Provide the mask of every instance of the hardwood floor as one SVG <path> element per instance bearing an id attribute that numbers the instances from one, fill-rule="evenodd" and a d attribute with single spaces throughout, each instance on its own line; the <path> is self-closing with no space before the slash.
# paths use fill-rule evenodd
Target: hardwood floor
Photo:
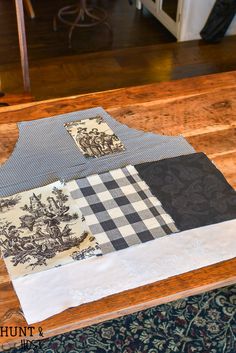
<path id="1" fill-rule="evenodd" d="M 51 19 L 56 7 L 60 7 L 63 2 L 62 0 L 50 0 L 46 2 L 34 1 L 36 17 L 35 22 L 27 18 L 28 39 L 30 63 L 30 73 L 32 88 L 32 95 L 38 100 L 79 94 L 139 85 L 213 73 L 236 70 L 236 36 L 224 38 L 220 44 L 208 44 L 201 41 L 196 41 L 181 43 L 177 43 L 155 18 L 146 12 L 143 14 L 128 5 L 128 0 L 100 0 L 101 4 L 108 3 L 114 34 L 109 47 L 102 51 L 99 45 L 107 40 L 102 34 L 105 29 L 76 32 L 74 39 L 78 46 L 71 50 L 67 49 L 67 41 L 65 29 L 56 34 L 51 31 Z M 1 88 L 4 92 L 15 94 L 23 92 L 22 79 L 18 58 L 15 54 L 18 50 L 17 43 L 17 33 L 9 29 L 8 44 L 5 37 L 0 38 L 0 66 Z M 5 6 L 5 17 L 13 17 L 14 7 L 10 6 L 8 0 L 1 0 L 0 7 Z M 64 41 L 60 40 L 60 36 L 64 37 Z M 0 23 L 0 27 L 4 24 Z"/>
<path id="2" fill-rule="evenodd" d="M 108 11 L 108 21 L 111 25 L 113 34 L 112 37 L 104 24 L 90 29 L 76 29 L 72 39 L 73 49 L 68 49 L 68 27 L 60 25 L 58 32 L 53 32 L 53 17 L 61 7 L 75 3 L 79 0 L 31 0 L 35 10 L 36 18 L 32 20 L 26 13 L 25 17 L 29 58 L 31 62 L 40 59 L 45 59 L 63 56 L 69 56 L 86 53 L 140 46 L 152 45 L 161 43 L 174 42 L 175 39 L 147 10 L 141 11 L 136 10 L 135 5 L 130 6 L 127 0 L 89 0 L 89 3 L 93 3 L 104 8 Z M 16 17 L 14 5 L 14 1 L 4 0 L 0 0 L 0 33 L 5 34 L 0 37 L 0 65 L 19 61 L 19 57 L 18 42 L 16 24 Z"/>

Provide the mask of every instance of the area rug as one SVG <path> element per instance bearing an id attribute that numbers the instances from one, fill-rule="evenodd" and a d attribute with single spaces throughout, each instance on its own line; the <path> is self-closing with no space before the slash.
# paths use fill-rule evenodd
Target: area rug
<path id="1" fill-rule="evenodd" d="M 236 285 L 226 287 L 158 306 L 150 309 L 82 329 L 74 331 L 41 341 L 34 342 L 34 346 L 26 348 L 12 349 L 8 353 L 120 353 L 236 353 Z"/>

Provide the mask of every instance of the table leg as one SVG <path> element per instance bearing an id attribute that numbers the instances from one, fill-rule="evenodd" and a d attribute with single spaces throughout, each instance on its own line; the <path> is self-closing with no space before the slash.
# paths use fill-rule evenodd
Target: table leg
<path id="1" fill-rule="evenodd" d="M 23 77 L 24 89 L 27 92 L 31 91 L 30 90 L 30 85 L 29 68 L 28 59 L 27 48 L 26 37 L 25 28 L 24 13 L 23 4 L 22 0 L 15 0 L 16 12 L 17 20 L 18 34 L 20 51 L 21 59 L 21 65 Z"/>

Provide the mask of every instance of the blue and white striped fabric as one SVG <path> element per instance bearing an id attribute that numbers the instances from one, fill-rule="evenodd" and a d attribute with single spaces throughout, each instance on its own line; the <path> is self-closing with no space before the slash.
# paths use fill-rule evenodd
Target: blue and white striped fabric
<path id="1" fill-rule="evenodd" d="M 129 128 L 113 119 L 101 108 L 95 108 L 86 110 L 33 121 L 22 122 L 18 124 L 19 130 L 19 139 L 15 148 L 9 160 L 0 167 L 0 197 L 8 196 L 20 192 L 45 185 L 54 182 L 59 179 L 67 181 L 87 176 L 92 174 L 105 172 L 109 170 L 123 167 L 130 164 L 138 164 L 191 153 L 195 152 L 191 145 L 181 136 L 175 137 L 164 136 L 151 133 L 147 133 Z M 97 116 L 101 116 L 123 143 L 126 149 L 123 152 L 112 155 L 106 155 L 92 160 L 83 156 L 64 126 L 65 123 Z"/>

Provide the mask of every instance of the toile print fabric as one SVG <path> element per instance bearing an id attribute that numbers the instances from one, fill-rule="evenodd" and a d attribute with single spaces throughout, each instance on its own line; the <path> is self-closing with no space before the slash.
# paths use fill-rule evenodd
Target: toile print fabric
<path id="1" fill-rule="evenodd" d="M 90 118 L 71 122 L 64 124 L 67 130 L 73 138 L 81 152 L 83 153 L 85 157 L 99 157 L 118 152 L 121 152 L 125 150 L 125 148 L 123 144 L 117 136 L 111 129 L 104 120 L 101 116 L 98 116 Z"/>
<path id="2" fill-rule="evenodd" d="M 150 187 L 151 191 L 161 202 L 166 211 L 172 216 L 178 229 L 182 231 L 230 220 L 236 218 L 236 191 L 231 187 L 222 174 L 207 157 L 204 153 L 195 153 L 189 155 L 181 156 L 160 161 L 140 164 L 135 166 L 140 176 L 147 184 Z"/>
<path id="3" fill-rule="evenodd" d="M 101 250 L 94 237 L 90 231 L 82 214 L 77 205 L 72 199 L 66 188 L 60 182 L 56 182 L 47 186 L 20 193 L 6 198 L 0 198 L 0 249 L 10 275 L 13 279 L 22 276 L 45 270 L 89 257 L 101 254 Z"/>
<path id="4" fill-rule="evenodd" d="M 114 170 L 101 174 L 97 174 L 68 183 L 68 188 L 70 188 L 72 198 L 76 199 L 79 207 L 85 217 L 86 221 L 101 247 L 103 254 L 118 250 L 124 249 L 133 245 L 146 242 L 178 231 L 171 217 L 166 213 L 158 199 L 152 195 L 146 183 L 140 179 L 136 170 L 132 165 L 126 167 Z"/>

